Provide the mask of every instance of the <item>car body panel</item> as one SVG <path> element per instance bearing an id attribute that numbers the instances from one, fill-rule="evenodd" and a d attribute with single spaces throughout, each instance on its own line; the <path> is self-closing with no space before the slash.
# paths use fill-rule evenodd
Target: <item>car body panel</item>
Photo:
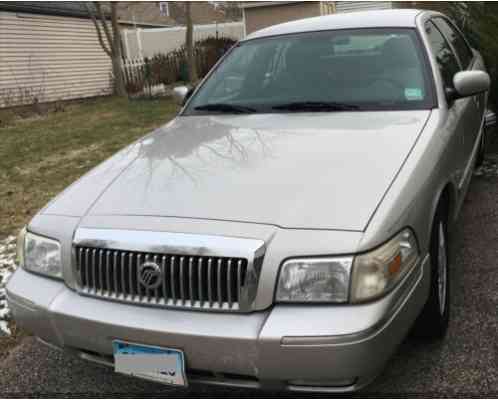
<path id="1" fill-rule="evenodd" d="M 122 173 L 124 169 L 134 161 L 138 155 L 139 147 L 136 142 L 134 143 L 114 155 L 93 169 L 68 187 L 62 192 L 48 203 L 40 212 L 41 214 L 81 217 L 87 212 L 93 203 L 101 194 L 105 189 L 109 185 Z"/>
<path id="2" fill-rule="evenodd" d="M 299 307 L 276 305 L 270 309 L 248 314 L 207 313 L 184 310 L 164 310 L 127 304 L 116 304 L 78 295 L 59 281 L 48 280 L 19 269 L 10 280 L 7 289 L 7 297 L 16 319 L 25 330 L 34 332 L 44 342 L 55 348 L 62 348 L 83 358 L 112 366 L 112 342 L 116 339 L 137 343 L 180 349 L 185 353 L 189 381 L 198 382 L 194 371 L 215 372 L 219 378 L 209 376 L 201 382 L 246 387 L 274 388 L 301 391 L 348 391 L 357 390 L 372 380 L 406 334 L 424 303 L 428 287 L 428 280 L 424 278 L 430 267 L 426 258 L 400 286 L 383 299 L 360 306 L 319 306 Z M 326 383 L 326 387 L 293 384 L 292 380 L 301 379 Z M 356 311 L 368 318 L 354 318 Z M 328 342 L 332 339 L 340 338 L 341 342 Z M 37 291 L 31 290 L 31 285 L 38 287 Z"/>
<path id="3" fill-rule="evenodd" d="M 286 228 L 362 231 L 413 146 L 427 119 L 429 111 L 362 112 L 346 112 L 314 114 L 270 114 L 243 116 L 219 116 L 179 117 L 165 129 L 159 130 L 140 143 L 137 158 L 104 192 L 89 211 L 89 215 L 134 215 L 165 216 L 237 221 L 268 224 Z"/>

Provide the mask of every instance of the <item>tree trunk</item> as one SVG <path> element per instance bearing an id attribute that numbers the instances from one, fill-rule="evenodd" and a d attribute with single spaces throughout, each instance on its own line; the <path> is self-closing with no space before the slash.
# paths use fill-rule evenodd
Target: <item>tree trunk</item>
<path id="1" fill-rule="evenodd" d="M 122 51 L 121 34 L 118 22 L 117 9 L 117 2 L 111 2 L 111 19 L 113 35 L 112 57 L 112 61 L 114 81 L 114 87 L 115 95 L 123 97 L 127 96 L 122 65 Z"/>
<path id="2" fill-rule="evenodd" d="M 198 78 L 197 75 L 195 53 L 194 55 L 193 32 L 193 26 L 191 14 L 191 3 L 187 1 L 185 5 L 186 9 L 186 41 L 187 61 L 189 76 L 189 80 L 191 84 L 195 84 Z"/>
<path id="3" fill-rule="evenodd" d="M 122 66 L 121 35 L 118 22 L 117 9 L 117 2 L 111 2 L 111 22 L 112 34 L 109 28 L 107 18 L 103 10 L 100 2 L 93 2 L 94 9 L 90 8 L 91 3 L 85 3 L 89 15 L 95 27 L 99 43 L 106 54 L 110 57 L 112 62 L 113 84 L 113 93 L 118 96 L 125 97 L 127 96 Z"/>
<path id="4" fill-rule="evenodd" d="M 127 94 L 124 79 L 122 65 L 121 57 L 112 57 L 112 67 L 114 82 L 113 81 L 114 87 L 114 94 L 118 96 L 127 97 Z"/>

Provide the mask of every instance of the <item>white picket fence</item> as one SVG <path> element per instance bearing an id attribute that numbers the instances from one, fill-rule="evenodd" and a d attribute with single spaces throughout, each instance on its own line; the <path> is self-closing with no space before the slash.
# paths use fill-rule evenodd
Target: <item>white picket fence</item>
<path id="1" fill-rule="evenodd" d="M 181 47 L 185 41 L 185 32 L 186 28 L 182 26 L 167 28 L 150 28 L 144 29 L 140 28 L 124 29 L 122 33 L 125 57 L 133 59 L 143 57 L 149 58 L 158 53 L 164 54 L 168 53 Z M 244 34 L 244 26 L 243 22 L 232 22 L 226 23 L 199 25 L 194 25 L 194 41 L 202 40 L 208 37 L 226 37 L 238 40 L 242 38 Z"/>
<path id="2" fill-rule="evenodd" d="M 126 58 L 122 60 L 122 68 L 124 73 L 127 78 L 134 79 L 138 79 L 145 66 L 145 60 L 142 58 L 134 58 L 130 59 Z"/>
<path id="3" fill-rule="evenodd" d="M 131 94 L 151 94 L 152 88 L 151 90 L 152 85 L 147 81 L 146 64 L 144 58 L 135 58 L 131 59 L 122 59 L 122 67 L 124 75 L 127 91 Z"/>
<path id="4" fill-rule="evenodd" d="M 167 88 L 163 83 L 151 82 L 146 80 L 146 64 L 144 59 L 138 58 L 133 59 L 122 59 L 122 68 L 124 73 L 127 90 L 130 96 L 150 96 L 163 95 L 167 94 Z"/>

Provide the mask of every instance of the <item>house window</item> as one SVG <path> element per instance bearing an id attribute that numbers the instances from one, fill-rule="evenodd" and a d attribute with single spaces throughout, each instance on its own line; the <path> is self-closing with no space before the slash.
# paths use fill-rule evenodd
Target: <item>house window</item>
<path id="1" fill-rule="evenodd" d="M 169 18 L 169 6 L 168 2 L 159 2 L 160 14 L 160 16 L 168 16 Z"/>

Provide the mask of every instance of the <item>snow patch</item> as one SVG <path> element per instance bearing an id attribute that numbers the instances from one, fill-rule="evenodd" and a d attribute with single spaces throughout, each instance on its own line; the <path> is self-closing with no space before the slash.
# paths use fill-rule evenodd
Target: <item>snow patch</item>
<path id="1" fill-rule="evenodd" d="M 16 238 L 15 236 L 9 236 L 5 239 L 0 241 L 0 336 L 6 335 L 10 335 L 10 330 L 8 327 L 8 323 L 11 318 L 10 310 L 9 310 L 6 299 L 5 287 L 9 278 L 14 271 L 16 266 L 15 264 Z"/>

